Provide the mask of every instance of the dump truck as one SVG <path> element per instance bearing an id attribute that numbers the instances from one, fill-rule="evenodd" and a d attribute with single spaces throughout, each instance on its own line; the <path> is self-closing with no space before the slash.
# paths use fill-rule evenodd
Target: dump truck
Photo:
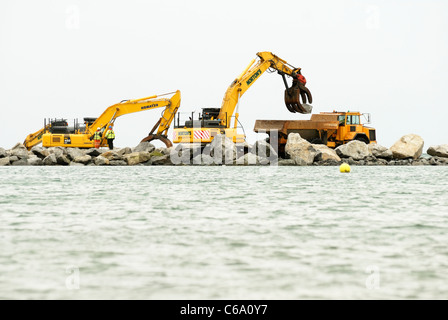
<path id="1" fill-rule="evenodd" d="M 254 131 L 258 133 L 268 133 L 270 141 L 274 134 L 276 139 L 278 139 L 278 151 L 283 155 L 287 139 L 289 133 L 299 133 L 302 138 L 314 144 L 323 144 L 333 148 L 353 140 L 359 140 L 367 144 L 376 143 L 376 132 L 374 128 L 364 126 L 370 122 L 370 114 L 366 113 L 362 114 L 359 112 L 342 112 L 335 111 L 331 112 L 322 112 L 318 114 L 312 114 L 310 120 L 256 120 L 254 128 Z M 361 119 L 366 119 L 365 123 L 361 123 Z"/>

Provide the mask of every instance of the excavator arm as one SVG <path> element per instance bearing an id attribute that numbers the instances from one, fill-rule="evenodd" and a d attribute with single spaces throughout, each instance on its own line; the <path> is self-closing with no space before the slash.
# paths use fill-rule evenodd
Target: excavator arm
<path id="1" fill-rule="evenodd" d="M 96 128 L 106 128 L 114 123 L 117 118 L 127 114 L 165 107 L 165 109 L 162 116 L 156 124 L 156 125 L 150 133 L 152 135 L 158 125 L 157 135 L 166 135 L 176 112 L 180 105 L 180 91 L 176 91 L 171 98 L 160 98 L 163 96 L 169 95 L 173 93 L 161 94 L 139 99 L 122 101 L 107 108 L 95 121 L 89 128 L 89 132 L 92 136 L 95 132 Z"/>
<path id="2" fill-rule="evenodd" d="M 180 105 L 181 96 L 180 91 L 176 91 L 171 98 L 160 98 L 163 96 L 169 95 L 173 93 L 151 96 L 139 99 L 123 101 L 117 104 L 113 105 L 106 109 L 103 113 L 89 128 L 89 132 L 92 137 L 95 132 L 96 128 L 104 129 L 102 139 L 105 139 L 106 128 L 111 125 L 113 125 L 116 119 L 121 116 L 132 113 L 165 107 L 161 117 L 149 134 L 141 141 L 150 141 L 158 139 L 165 143 L 166 147 L 171 147 L 172 143 L 167 137 L 168 130 Z M 157 129 L 156 135 L 153 133 Z"/>
<path id="3" fill-rule="evenodd" d="M 28 135 L 24 141 L 24 146 L 29 150 L 31 150 L 32 147 L 41 143 L 42 141 L 43 134 L 49 129 L 51 125 L 49 124 L 47 124 L 41 129 L 34 133 Z"/>
<path id="4" fill-rule="evenodd" d="M 218 118 L 221 120 L 223 125 L 230 127 L 230 123 L 233 112 L 237 109 L 235 116 L 235 129 L 237 124 L 239 114 L 237 107 L 240 98 L 261 75 L 270 68 L 274 69 L 282 76 L 286 86 L 285 95 L 285 104 L 290 112 L 311 113 L 311 106 L 307 104 L 307 100 L 312 104 L 312 95 L 308 88 L 303 84 L 297 81 L 297 77 L 300 72 L 301 68 L 295 68 L 286 62 L 270 52 L 257 52 L 258 60 L 253 59 L 240 76 L 235 79 L 228 88 L 223 99 L 222 104 Z M 289 76 L 293 78 L 293 87 L 288 87 L 286 80 L 285 75 Z M 299 102 L 301 98 L 303 103 Z"/>
<path id="5" fill-rule="evenodd" d="M 167 137 L 169 128 L 171 124 L 174 119 L 176 113 L 180 106 L 180 91 L 177 91 L 175 95 L 170 99 L 170 103 L 166 107 L 161 116 L 161 117 L 152 129 L 148 135 L 148 136 L 143 139 L 142 142 L 147 141 L 151 141 L 156 139 L 160 140 L 165 143 L 168 148 L 172 147 L 172 143 Z"/>

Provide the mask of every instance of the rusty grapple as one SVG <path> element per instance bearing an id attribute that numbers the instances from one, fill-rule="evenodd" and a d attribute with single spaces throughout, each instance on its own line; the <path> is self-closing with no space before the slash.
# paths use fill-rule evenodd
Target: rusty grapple
<path id="1" fill-rule="evenodd" d="M 166 136 L 162 135 L 153 134 L 149 134 L 148 136 L 141 140 L 141 142 L 150 142 L 154 140 L 159 140 L 163 142 L 166 146 L 168 148 L 172 147 L 173 145 L 172 143 Z"/>
<path id="2" fill-rule="evenodd" d="M 168 148 L 172 147 L 173 146 L 172 142 L 168 139 L 166 135 L 155 133 L 154 133 L 156 130 L 159 132 L 164 132 L 157 130 L 161 122 L 162 120 L 162 118 L 160 118 L 156 124 L 154 126 L 148 135 L 140 141 L 143 142 L 150 142 L 154 140 L 159 140 L 163 142 L 166 146 Z"/>
<path id="3" fill-rule="evenodd" d="M 295 113 L 309 114 L 312 110 L 312 106 L 307 103 L 312 103 L 312 97 L 311 93 L 308 88 L 298 82 L 291 87 L 285 90 L 285 103 L 287 108 L 290 112 Z"/>

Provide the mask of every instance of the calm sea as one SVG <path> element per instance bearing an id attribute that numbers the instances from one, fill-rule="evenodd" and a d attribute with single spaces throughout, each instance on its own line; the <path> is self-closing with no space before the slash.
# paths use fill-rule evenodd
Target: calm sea
<path id="1" fill-rule="evenodd" d="M 448 299 L 448 167 L 353 167 L 350 174 L 341 174 L 337 167 L 181 167 L 0 167 L 0 299 Z"/>

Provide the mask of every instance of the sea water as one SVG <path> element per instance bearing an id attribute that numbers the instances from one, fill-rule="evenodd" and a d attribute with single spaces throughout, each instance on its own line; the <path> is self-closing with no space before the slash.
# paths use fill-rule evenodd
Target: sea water
<path id="1" fill-rule="evenodd" d="M 339 173 L 338 167 L 249 167 L 138 166 L 130 167 L 0 167 L 0 299 L 448 299 L 448 167 L 352 167 L 352 173 Z"/>

